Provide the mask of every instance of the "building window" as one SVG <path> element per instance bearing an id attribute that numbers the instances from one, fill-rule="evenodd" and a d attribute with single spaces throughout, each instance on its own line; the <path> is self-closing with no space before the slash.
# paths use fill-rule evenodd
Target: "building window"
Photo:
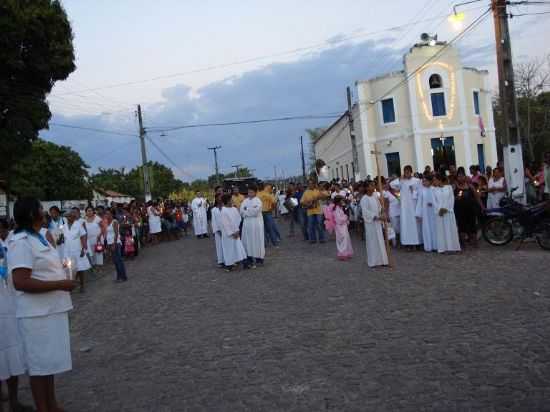
<path id="1" fill-rule="evenodd" d="M 429 79 L 429 85 L 430 89 L 438 89 L 443 87 L 443 84 L 441 76 L 438 74 L 432 74 Z"/>
<path id="2" fill-rule="evenodd" d="M 454 141 L 454 137 L 443 137 L 439 138 L 431 138 L 431 149 L 433 161 L 433 170 L 436 171 L 445 170 L 449 170 L 449 166 L 453 165 L 456 166 L 456 162 Z"/>
<path id="3" fill-rule="evenodd" d="M 399 176 L 401 175 L 401 171 L 400 158 L 399 152 L 394 152 L 392 153 L 386 153 L 386 158 L 388 174 L 389 177 L 394 176 Z"/>
<path id="4" fill-rule="evenodd" d="M 382 113 L 383 123 L 386 124 L 395 123 L 396 121 L 395 109 L 394 104 L 394 99 L 392 98 L 388 98 L 381 101 L 382 109 Z"/>
<path id="5" fill-rule="evenodd" d="M 445 96 L 444 92 L 437 92 L 431 94 L 432 112 L 433 116 L 435 117 L 442 116 L 446 116 Z"/>
<path id="6" fill-rule="evenodd" d="M 480 115 L 480 108 L 479 95 L 479 91 L 474 91 L 473 93 L 473 97 L 474 111 L 475 115 Z"/>

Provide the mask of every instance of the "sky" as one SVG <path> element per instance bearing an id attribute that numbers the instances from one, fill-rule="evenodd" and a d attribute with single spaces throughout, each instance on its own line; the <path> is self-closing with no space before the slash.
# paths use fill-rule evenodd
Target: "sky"
<path id="1" fill-rule="evenodd" d="M 221 173 L 231 172 L 233 164 L 243 164 L 261 178 L 300 175 L 300 135 L 307 142 L 306 128 L 327 127 L 335 116 L 346 111 L 346 87 L 368 78 L 401 68 L 403 55 L 418 39 L 422 32 L 437 33 L 440 40 L 451 40 L 460 32 L 446 20 L 456 2 L 445 0 L 338 1 L 314 0 L 268 2 L 263 0 L 159 0 L 155 2 L 140 0 L 97 0 L 93 1 L 64 0 L 63 3 L 73 27 L 77 69 L 65 81 L 57 83 L 48 99 L 53 114 L 49 130 L 41 131 L 42 138 L 71 147 L 79 153 L 94 173 L 100 168 L 132 168 L 141 162 L 136 114 L 137 103 L 142 106 L 144 125 L 148 131 L 146 143 L 149 158 L 171 167 L 177 177 L 188 181 L 214 174 L 213 154 L 207 147 L 222 146 L 218 153 Z M 518 62 L 550 54 L 549 43 L 535 41 L 550 37 L 549 15 L 531 15 L 511 19 L 514 59 Z M 494 35 L 491 16 L 456 43 L 463 58 L 463 64 L 489 70 L 496 91 Z M 233 126 L 188 128 L 160 133 L 161 129 L 187 125 L 251 120 L 302 115 L 324 118 Z M 465 26 L 482 13 L 489 0 L 461 7 L 466 14 Z M 550 5 L 543 7 L 530 5 L 512 8 L 516 14 L 550 10 Z M 105 132 L 83 130 L 77 127 L 99 129 Z"/>

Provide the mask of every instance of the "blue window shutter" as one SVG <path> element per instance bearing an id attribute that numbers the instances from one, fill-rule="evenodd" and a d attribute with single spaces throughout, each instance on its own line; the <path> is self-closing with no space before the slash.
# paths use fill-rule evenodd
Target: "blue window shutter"
<path id="1" fill-rule="evenodd" d="M 395 121 L 395 111 L 393 98 L 383 99 L 382 102 L 383 122 L 386 123 L 394 123 Z"/>
<path id="2" fill-rule="evenodd" d="M 432 111 L 434 117 L 441 116 L 445 116 L 446 112 L 445 97 L 443 92 L 438 92 L 440 93 L 432 93 L 431 95 Z"/>
<path id="3" fill-rule="evenodd" d="M 474 111 L 476 115 L 479 115 L 480 113 L 479 94 L 479 92 L 478 91 L 474 91 L 473 93 Z"/>

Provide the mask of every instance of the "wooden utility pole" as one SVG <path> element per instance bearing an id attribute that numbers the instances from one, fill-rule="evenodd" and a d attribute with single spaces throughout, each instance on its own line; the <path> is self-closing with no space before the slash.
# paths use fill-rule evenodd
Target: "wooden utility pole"
<path id="1" fill-rule="evenodd" d="M 139 126 L 139 134 L 141 150 L 142 162 L 142 168 L 144 183 L 144 196 L 146 203 L 152 199 L 150 181 L 149 171 L 147 163 L 147 158 L 145 142 L 145 135 L 146 133 L 143 124 L 141 107 L 138 103 L 137 110 Z"/>
<path id="2" fill-rule="evenodd" d="M 386 215 L 385 208 L 383 193 L 383 189 L 380 172 L 378 160 L 378 155 L 382 153 L 375 150 L 370 153 L 374 155 L 377 173 L 377 181 L 379 196 L 379 200 L 383 214 L 382 225 L 383 223 L 384 231 L 385 244 L 388 260 L 388 267 L 394 267 L 393 263 L 390 246 L 389 239 L 389 225 L 388 216 Z"/>
<path id="3" fill-rule="evenodd" d="M 208 150 L 212 150 L 214 154 L 215 165 L 215 169 L 216 181 L 219 186 L 220 184 L 220 178 L 219 171 L 217 154 L 217 150 L 221 149 L 221 146 L 216 146 L 212 147 L 209 147 Z"/>
<path id="4" fill-rule="evenodd" d="M 517 187 L 515 195 L 525 197 L 524 185 L 524 171 L 521 140 L 520 135 L 518 113 L 514 80 L 514 72 L 512 58 L 512 52 L 508 21 L 507 0 L 492 0 L 492 8 L 494 20 L 499 87 L 499 102 L 504 125 L 505 125 L 502 136 L 504 165 L 508 188 Z"/>
<path id="5" fill-rule="evenodd" d="M 300 136 L 301 152 L 302 171 L 303 179 L 303 183 L 305 184 L 307 180 L 306 177 L 306 170 L 305 159 L 303 141 L 303 136 Z"/>
<path id="6" fill-rule="evenodd" d="M 354 122 L 352 110 L 352 102 L 351 91 L 350 87 L 347 87 L 347 101 L 348 111 L 347 111 L 349 131 L 350 131 L 350 135 L 352 150 L 352 173 L 354 181 L 356 180 L 356 176 L 359 172 L 358 152 L 357 150 L 355 129 L 354 128 Z"/>

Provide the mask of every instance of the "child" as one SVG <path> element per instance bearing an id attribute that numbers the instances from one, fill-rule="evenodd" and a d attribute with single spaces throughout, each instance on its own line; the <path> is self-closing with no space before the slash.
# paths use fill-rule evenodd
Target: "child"
<path id="1" fill-rule="evenodd" d="M 338 194 L 333 201 L 333 205 L 328 207 L 332 208 L 333 212 L 335 225 L 334 229 L 336 237 L 337 255 L 338 259 L 344 261 L 353 258 L 353 249 L 348 229 L 349 219 L 344 210 L 343 205 L 344 198 Z"/>
<path id="2" fill-rule="evenodd" d="M 221 211 L 221 221 L 222 243 L 223 257 L 226 271 L 231 273 L 236 263 L 244 262 L 247 258 L 247 256 L 240 238 L 240 233 L 239 228 L 241 221 L 241 217 L 239 212 L 236 208 L 232 206 L 232 199 L 230 194 L 224 194 L 222 197 L 223 207 Z"/>
<path id="3" fill-rule="evenodd" d="M 392 240 L 393 247 L 396 247 L 399 243 L 400 224 L 400 220 L 401 208 L 399 198 L 399 193 L 394 191 L 390 186 L 388 182 L 382 196 L 386 199 L 386 212 L 389 217 L 391 225 L 396 236 Z"/>
<path id="4" fill-rule="evenodd" d="M 421 221 L 422 229 L 423 245 L 426 252 L 437 251 L 437 240 L 435 224 L 435 220 L 436 214 L 433 206 L 434 198 L 433 200 L 432 176 L 428 175 L 423 178 L 421 187 L 418 192 L 418 197 L 416 205 L 416 218 Z"/>
<path id="5" fill-rule="evenodd" d="M 362 215 L 365 223 L 365 233 L 367 253 L 368 263 L 368 267 L 384 266 L 388 266 L 388 258 L 384 238 L 381 221 L 383 217 L 383 210 L 378 197 L 374 193 L 375 189 L 374 182 L 371 181 L 366 184 L 366 194 L 362 197 L 361 202 Z"/>
<path id="6" fill-rule="evenodd" d="M 264 225 L 262 214 L 262 202 L 257 196 L 257 186 L 251 185 L 248 190 L 248 197 L 242 201 L 240 208 L 240 213 L 244 220 L 242 228 L 242 242 L 247 254 L 248 264 L 251 268 L 256 268 L 256 264 L 263 265 L 265 256 Z"/>
<path id="7" fill-rule="evenodd" d="M 454 203 L 455 199 L 452 187 L 449 184 L 446 175 L 435 175 L 433 182 L 433 206 L 436 217 L 435 220 L 436 225 L 437 249 L 438 253 L 455 252 L 460 252 L 461 250 L 457 226 L 454 211 Z"/>
<path id="8" fill-rule="evenodd" d="M 212 230 L 214 234 L 216 251 L 217 259 L 217 263 L 220 268 L 224 268 L 224 262 L 222 244 L 222 232 L 221 217 L 221 213 L 223 206 L 222 200 L 220 195 L 216 195 L 215 204 L 211 211 L 212 216 L 211 221 Z"/>

